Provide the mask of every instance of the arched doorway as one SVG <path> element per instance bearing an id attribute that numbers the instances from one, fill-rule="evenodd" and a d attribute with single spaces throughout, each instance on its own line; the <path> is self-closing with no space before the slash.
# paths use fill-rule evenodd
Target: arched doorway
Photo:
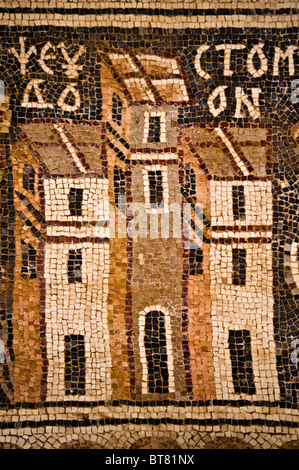
<path id="1" fill-rule="evenodd" d="M 145 317 L 144 340 L 148 372 L 148 389 L 149 393 L 158 393 L 160 394 L 169 392 L 169 378 L 167 362 L 167 353 L 165 327 L 165 317 L 162 312 L 155 310 L 147 313 Z"/>
<path id="2" fill-rule="evenodd" d="M 172 355 L 171 332 L 170 318 L 167 310 L 159 306 L 150 306 L 140 313 L 139 322 L 139 340 L 140 354 L 142 366 L 142 394 L 166 394 L 174 392 L 173 359 Z"/>

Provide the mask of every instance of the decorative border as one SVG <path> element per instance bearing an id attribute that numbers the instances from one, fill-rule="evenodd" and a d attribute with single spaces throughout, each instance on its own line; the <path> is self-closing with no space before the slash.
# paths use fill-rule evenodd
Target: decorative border
<path id="1" fill-rule="evenodd" d="M 299 8 L 260 9 L 240 8 L 232 9 L 228 8 L 216 9 L 192 9 L 176 8 L 172 9 L 158 8 L 102 8 L 98 9 L 80 8 L 36 8 L 32 9 L 24 7 L 14 8 L 1 8 L 0 10 L 0 24 L 8 26 L 42 26 L 49 25 L 75 27 L 113 27 L 136 28 L 140 27 L 147 28 L 178 29 L 190 28 L 195 29 L 205 28 L 203 29 L 227 27 L 239 28 L 250 27 L 277 27 L 292 28 L 299 25 Z"/>

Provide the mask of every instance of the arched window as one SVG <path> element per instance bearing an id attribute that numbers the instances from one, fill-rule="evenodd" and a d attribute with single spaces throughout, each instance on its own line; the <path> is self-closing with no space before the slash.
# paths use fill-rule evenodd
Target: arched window
<path id="1" fill-rule="evenodd" d="M 123 213 L 125 213 L 126 207 L 126 194 L 125 179 L 125 175 L 121 168 L 115 165 L 114 170 L 114 195 L 115 203 L 119 210 Z"/>
<path id="2" fill-rule="evenodd" d="M 142 394 L 146 395 L 149 393 L 163 394 L 164 393 L 174 393 L 176 389 L 174 377 L 174 361 L 172 349 L 172 331 L 170 317 L 170 313 L 167 308 L 160 305 L 152 305 L 147 307 L 139 313 L 139 335 L 138 339 L 140 351 L 142 378 Z"/>
<path id="3" fill-rule="evenodd" d="M 120 97 L 114 92 L 112 98 L 112 121 L 114 122 L 119 126 L 121 125 L 122 117 L 122 101 Z"/>
<path id="4" fill-rule="evenodd" d="M 195 201 L 196 191 L 196 176 L 194 170 L 190 167 L 189 163 L 185 165 L 184 174 L 184 186 L 182 189 L 182 193 L 186 200 L 191 202 L 191 200 Z"/>
<path id="5" fill-rule="evenodd" d="M 146 356 L 148 371 L 148 391 L 151 393 L 168 393 L 169 389 L 169 379 L 167 361 L 166 332 L 165 331 L 165 321 L 164 314 L 159 311 L 151 311 L 146 314 L 144 334 L 144 341 Z"/>

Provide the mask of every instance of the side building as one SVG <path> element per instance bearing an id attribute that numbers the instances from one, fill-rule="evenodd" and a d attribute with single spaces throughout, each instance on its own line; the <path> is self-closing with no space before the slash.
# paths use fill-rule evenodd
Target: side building
<path id="1" fill-rule="evenodd" d="M 34 120 L 21 126 L 22 132 L 14 149 L 14 195 L 17 220 L 15 237 L 16 243 L 15 283 L 13 311 L 14 325 L 13 347 L 15 354 L 15 401 L 69 400 L 75 397 L 80 400 L 105 400 L 111 398 L 111 361 L 107 303 L 108 299 L 109 255 L 109 190 L 104 140 L 104 126 L 98 122 L 77 124 L 66 120 Z"/>
<path id="2" fill-rule="evenodd" d="M 271 126 L 264 124 L 236 124 L 218 123 L 213 125 L 193 124 L 181 128 L 181 142 L 185 158 L 196 158 L 201 172 L 205 177 L 210 203 L 210 238 L 209 255 L 210 297 L 209 306 L 211 314 L 213 363 L 215 378 L 215 397 L 220 400 L 236 400 L 240 399 L 270 401 L 279 399 L 279 389 L 274 336 L 272 242 L 273 209 L 272 204 L 272 143 Z"/>

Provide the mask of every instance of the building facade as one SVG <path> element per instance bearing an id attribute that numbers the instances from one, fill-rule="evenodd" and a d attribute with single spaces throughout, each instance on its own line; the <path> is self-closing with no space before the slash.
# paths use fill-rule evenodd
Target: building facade
<path id="1" fill-rule="evenodd" d="M 22 6 L 18 17 L 13 6 L 0 13 L 3 36 L 1 55 L 0 112 L 0 444 L 42 448 L 77 446 L 140 448 L 150 446 L 201 448 L 227 439 L 227 446 L 279 447 L 298 438 L 298 216 L 298 145 L 297 88 L 298 60 L 297 9 L 289 7 L 292 24 L 285 10 L 247 10 L 224 10 L 173 8 L 86 8 L 79 13 L 54 7 L 28 11 Z"/>
<path id="2" fill-rule="evenodd" d="M 105 49 L 102 53 L 102 94 L 107 112 L 102 121 L 74 123 L 70 120 L 32 120 L 21 126 L 22 132 L 14 148 L 14 199 L 16 214 L 16 250 L 14 304 L 15 333 L 13 347 L 15 354 L 15 401 L 68 400 L 74 396 L 81 401 L 102 401 L 127 398 L 141 400 L 166 399 L 182 400 L 193 398 L 198 400 L 223 399 L 277 400 L 279 396 L 273 323 L 272 231 L 272 190 L 271 127 L 262 125 L 230 126 L 221 122 L 214 126 L 199 125 L 179 126 L 177 109 L 195 104 L 190 85 L 178 60 L 153 54 L 135 56 Z M 19 328 L 21 311 L 25 322 L 34 324 L 27 342 Z M 30 361 L 32 373 L 30 384 L 22 377 L 23 361 Z M 120 389 L 112 377 L 120 373 L 124 384 Z M 121 361 L 127 354 L 131 360 L 124 370 Z M 40 340 L 38 325 L 42 328 L 44 335 Z M 250 142 L 257 143 L 253 154 Z"/>

